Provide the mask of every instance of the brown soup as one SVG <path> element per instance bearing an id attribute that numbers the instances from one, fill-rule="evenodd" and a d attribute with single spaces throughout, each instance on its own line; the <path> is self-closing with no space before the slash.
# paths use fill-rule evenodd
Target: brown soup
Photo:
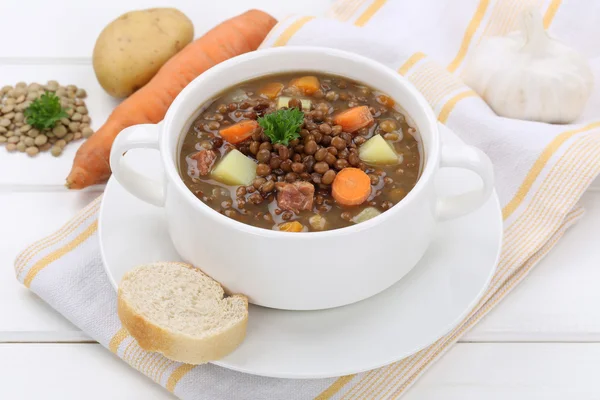
<path id="1" fill-rule="evenodd" d="M 350 226 L 367 220 L 384 212 L 402 200 L 415 185 L 420 175 L 422 155 L 418 131 L 407 124 L 405 117 L 388 96 L 363 84 L 337 76 L 308 72 L 266 76 L 229 89 L 201 108 L 202 112 L 193 122 L 182 140 L 179 163 L 179 170 L 185 184 L 198 198 L 216 211 L 236 220 L 261 228 L 293 232 L 330 230 Z"/>

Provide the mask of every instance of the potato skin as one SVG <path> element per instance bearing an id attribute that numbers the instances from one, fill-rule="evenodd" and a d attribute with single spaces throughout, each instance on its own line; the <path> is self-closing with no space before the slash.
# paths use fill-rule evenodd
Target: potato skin
<path id="1" fill-rule="evenodd" d="M 192 41 L 194 33 L 192 22 L 179 10 L 172 8 L 153 8 L 125 13 L 105 27 L 97 39 L 93 54 L 93 65 L 96 76 L 101 86 L 113 97 L 120 98 L 128 96 L 148 82 L 166 61 Z"/>

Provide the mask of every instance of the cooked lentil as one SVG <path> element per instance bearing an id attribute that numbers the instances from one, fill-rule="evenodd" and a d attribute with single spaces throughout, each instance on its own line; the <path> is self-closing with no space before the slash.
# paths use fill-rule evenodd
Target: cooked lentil
<path id="1" fill-rule="evenodd" d="M 335 76 L 318 74 L 320 88 L 311 95 L 304 94 L 300 89 L 287 83 L 303 75 L 316 75 L 295 73 L 270 76 L 243 83 L 224 92 L 211 103 L 202 106 L 200 113 L 182 139 L 179 161 L 180 174 L 186 185 L 199 199 L 218 212 L 244 223 L 268 229 L 296 232 L 330 230 L 356 224 L 355 217 L 369 206 L 383 213 L 402 200 L 419 179 L 422 158 L 419 138 L 416 129 L 408 125 L 405 117 L 388 96 L 359 83 Z M 271 142 L 261 128 L 256 129 L 247 140 L 233 145 L 220 138 L 219 130 L 243 120 L 256 119 L 275 112 L 279 108 L 298 108 L 304 112 L 304 120 L 299 129 L 299 138 L 290 141 L 288 146 Z M 216 158 L 207 168 L 215 166 L 234 148 L 256 163 L 256 176 L 249 185 L 226 185 L 214 179 L 208 174 L 200 175 L 199 160 L 208 157 L 192 157 L 202 151 L 214 151 Z M 371 182 L 371 196 L 360 206 L 346 207 L 337 204 L 331 195 L 331 186 L 338 172 L 347 167 L 360 168 L 368 174 Z M 375 135 L 381 135 L 398 155 L 398 162 L 392 165 L 367 164 L 360 159 L 359 148 Z M 337 114 L 352 107 L 367 105 L 375 122 L 352 133 L 343 131 L 343 126 L 333 123 Z M 269 99 L 256 94 L 263 85 L 275 82 L 285 83 L 281 95 L 291 98 L 278 105 L 278 99 Z M 286 201 L 285 192 L 289 190 L 295 197 L 303 199 L 292 207 Z"/>

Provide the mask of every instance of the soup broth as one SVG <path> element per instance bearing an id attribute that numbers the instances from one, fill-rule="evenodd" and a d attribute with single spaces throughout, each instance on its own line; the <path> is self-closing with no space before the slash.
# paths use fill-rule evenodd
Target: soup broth
<path id="1" fill-rule="evenodd" d="M 422 155 L 418 131 L 407 123 L 405 116 L 390 97 L 361 83 L 337 76 L 310 72 L 266 76 L 240 84 L 225 91 L 208 104 L 200 105 L 202 110 L 182 139 L 179 160 L 179 170 L 184 183 L 195 196 L 217 212 L 241 222 L 262 228 L 293 232 L 321 231 L 342 228 L 366 221 L 388 210 L 403 199 L 415 185 L 420 175 Z"/>

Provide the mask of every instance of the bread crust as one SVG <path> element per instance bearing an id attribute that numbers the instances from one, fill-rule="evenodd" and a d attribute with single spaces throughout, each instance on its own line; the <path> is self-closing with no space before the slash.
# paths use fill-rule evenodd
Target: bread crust
<path id="1" fill-rule="evenodd" d="M 248 312 L 248 301 L 246 297 L 238 294 L 229 297 L 241 299 L 245 305 L 245 317 L 234 324 L 219 332 L 202 338 L 193 336 L 158 325 L 136 311 L 125 299 L 121 288 L 119 288 L 117 309 L 119 318 L 126 329 L 136 340 L 141 348 L 147 351 L 157 352 L 172 360 L 190 364 L 201 364 L 223 358 L 237 348 L 245 338 L 247 326 Z M 195 267 L 180 263 L 171 263 L 181 265 L 196 270 Z M 128 279 L 128 273 L 122 279 Z M 216 285 L 220 283 L 214 281 Z"/>

